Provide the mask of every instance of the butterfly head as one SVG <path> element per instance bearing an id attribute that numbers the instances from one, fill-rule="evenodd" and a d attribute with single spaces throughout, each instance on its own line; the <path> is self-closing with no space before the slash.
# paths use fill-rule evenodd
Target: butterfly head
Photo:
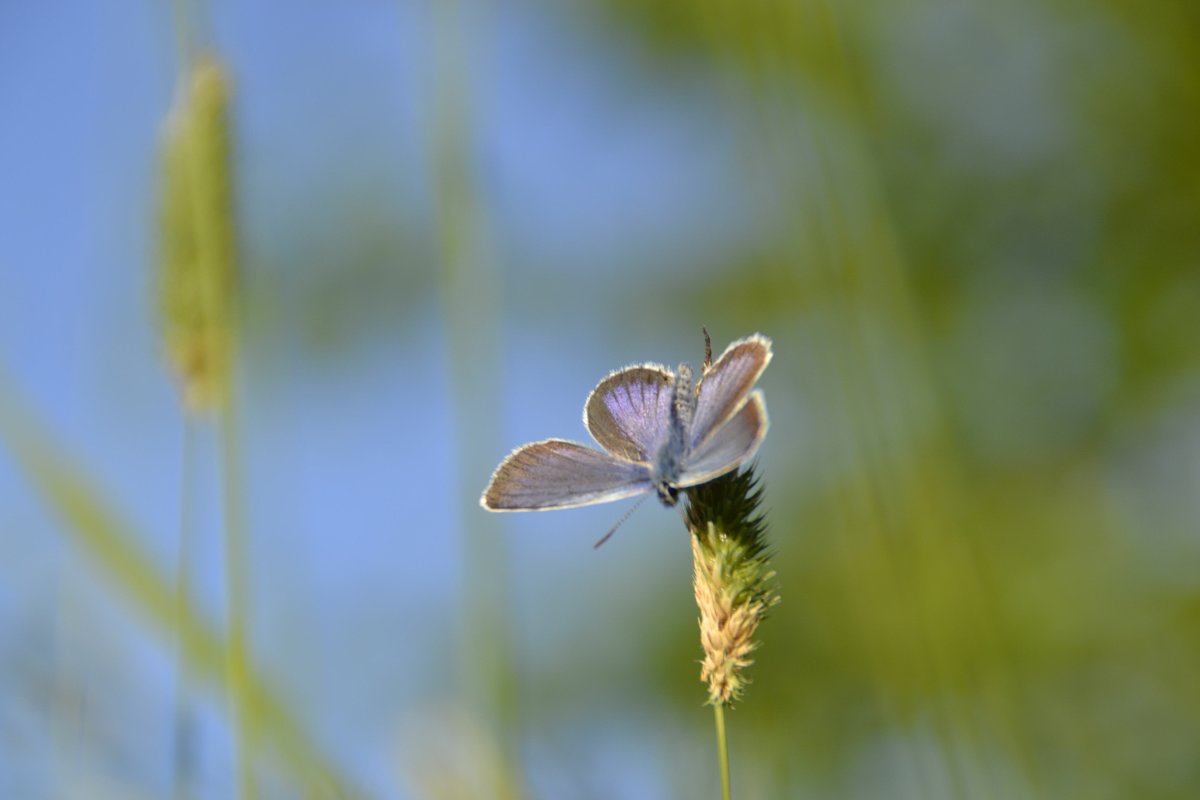
<path id="1" fill-rule="evenodd" d="M 659 480 L 655 486 L 658 497 L 664 506 L 671 507 L 675 506 L 678 501 L 679 489 L 671 485 L 666 480 Z"/>

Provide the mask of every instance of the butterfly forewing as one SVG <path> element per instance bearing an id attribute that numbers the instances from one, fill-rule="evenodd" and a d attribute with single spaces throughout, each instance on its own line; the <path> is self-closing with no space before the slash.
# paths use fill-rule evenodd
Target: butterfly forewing
<path id="1" fill-rule="evenodd" d="M 667 430 L 671 403 L 673 376 L 669 370 L 658 365 L 649 364 L 625 368 L 613 373 L 600 382 L 585 402 L 584 421 L 590 433 L 600 445 L 615 456 L 629 461 L 646 462 L 652 460 Z"/>
<path id="2" fill-rule="evenodd" d="M 690 454 L 676 483 L 681 489 L 705 483 L 733 470 L 752 457 L 765 437 L 768 426 L 766 406 L 761 392 L 755 391 L 742 405 L 740 409 Z"/>
<path id="3" fill-rule="evenodd" d="M 648 468 L 641 465 L 622 461 L 583 445 L 563 440 L 553 439 L 526 445 L 513 452 L 498 467 L 481 499 L 481 506 L 491 511 L 524 511 L 566 508 L 611 501 L 649 491 L 651 487 Z"/>
<path id="4" fill-rule="evenodd" d="M 771 359 L 771 340 L 758 334 L 733 342 L 712 366 L 702 376 L 697 388 L 698 396 L 691 429 L 690 445 L 694 449 L 700 449 L 707 438 L 716 434 L 724 422 L 738 413 L 744 400 Z"/>

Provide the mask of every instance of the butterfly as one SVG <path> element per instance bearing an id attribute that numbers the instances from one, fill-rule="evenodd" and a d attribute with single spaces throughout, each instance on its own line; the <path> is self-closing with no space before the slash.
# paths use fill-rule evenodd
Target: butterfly
<path id="1" fill-rule="evenodd" d="M 733 342 L 714 363 L 706 331 L 706 356 L 699 382 L 694 382 L 690 365 L 681 363 L 675 372 L 659 364 L 634 365 L 616 371 L 601 380 L 585 401 L 583 423 L 603 451 L 563 439 L 549 439 L 520 446 L 499 464 L 481 498 L 482 507 L 491 511 L 539 511 L 597 504 L 655 492 L 665 506 L 674 506 L 681 490 L 707 483 L 733 470 L 753 456 L 764 439 L 768 428 L 767 412 L 761 390 L 750 391 L 772 358 L 770 339 L 757 334 Z"/>

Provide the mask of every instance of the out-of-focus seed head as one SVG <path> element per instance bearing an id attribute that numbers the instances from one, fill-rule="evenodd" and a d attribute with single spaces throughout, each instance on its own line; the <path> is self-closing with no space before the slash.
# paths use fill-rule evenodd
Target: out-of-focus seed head
<path id="1" fill-rule="evenodd" d="M 193 414 L 220 409 L 228 398 L 234 346 L 234 298 L 236 279 L 236 250 L 229 122 L 229 83 L 222 66 L 211 57 L 198 60 L 181 86 L 166 127 L 161 166 L 162 175 L 158 290 L 164 349 L 170 367 L 180 381 L 184 407 Z"/>

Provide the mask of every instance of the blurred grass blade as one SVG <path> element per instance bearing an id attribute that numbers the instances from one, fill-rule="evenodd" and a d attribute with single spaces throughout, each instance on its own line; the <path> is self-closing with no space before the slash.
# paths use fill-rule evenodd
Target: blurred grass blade
<path id="1" fill-rule="evenodd" d="M 474 136 L 471 60 L 483 19 L 482 4 L 469 1 L 436 3 L 434 18 L 434 111 L 430 120 L 429 154 L 434 170 L 435 224 L 443 313 L 447 328 L 458 474 L 455 492 L 467 514 L 460 516 L 465 602 L 458 657 L 465 691 L 490 734 L 499 759 L 488 797 L 515 798 L 523 781 L 517 749 L 518 683 L 514 669 L 510 556 L 498 521 L 477 509 L 478 476 L 489 474 L 492 456 L 501 450 L 487 397 L 478 386 L 500 386 L 500 286 L 486 203 L 480 185 Z"/>
<path id="2" fill-rule="evenodd" d="M 178 598 L 174 583 L 164 578 L 149 555 L 88 477 L 63 454 L 33 418 L 19 407 L 4 376 L 0 374 L 0 437 L 31 482 L 66 523 L 63 531 L 87 552 L 94 564 L 111 578 L 143 617 L 163 634 L 168 646 L 177 639 L 191 674 L 224 690 L 228 643 L 203 620 L 190 600 Z M 295 783 L 303 788 L 306 796 L 349 798 L 365 796 L 322 754 L 287 709 L 286 705 L 269 689 L 269 681 L 247 665 L 243 701 L 251 707 L 261 741 L 272 746 Z"/>
<path id="3" fill-rule="evenodd" d="M 185 645 L 178 633 L 182 628 L 180 621 L 185 619 L 192 594 L 192 582 L 194 542 L 193 507 L 195 445 L 197 424 L 189 418 L 185 423 L 181 454 L 179 523 L 175 573 L 176 614 L 175 619 L 175 662 L 176 674 L 172 776 L 173 796 L 177 800 L 186 800 L 191 797 L 194 778 L 192 699 L 194 679 L 185 657 Z"/>

